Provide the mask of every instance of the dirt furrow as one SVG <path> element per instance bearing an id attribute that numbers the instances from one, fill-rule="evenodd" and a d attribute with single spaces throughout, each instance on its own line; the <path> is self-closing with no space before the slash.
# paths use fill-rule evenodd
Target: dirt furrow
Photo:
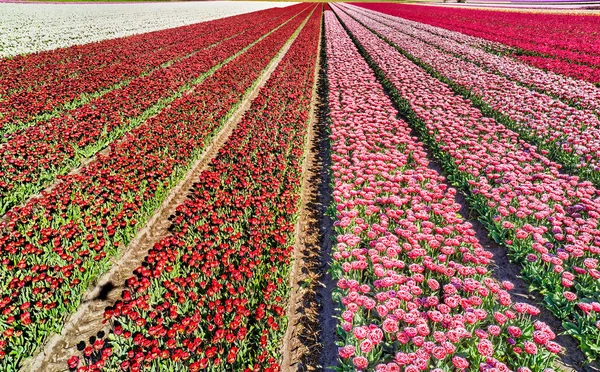
<path id="1" fill-rule="evenodd" d="M 333 221 L 326 213 L 332 199 L 330 171 L 331 162 L 330 157 L 327 76 L 324 30 L 325 25 L 322 24 L 318 63 L 318 77 L 313 94 L 308 149 L 303 178 L 302 207 L 297 230 L 297 240 L 294 252 L 295 264 L 291 277 L 292 292 L 288 310 L 289 323 L 283 346 L 282 371 L 316 371 L 329 370 L 337 364 L 336 330 L 335 307 L 331 293 L 336 284 L 328 272 L 332 245 Z"/>
<path id="2" fill-rule="evenodd" d="M 315 366 L 303 360 L 309 355 L 320 352 L 320 346 L 318 338 L 318 329 L 314 325 L 316 320 L 318 324 L 318 306 L 316 302 L 307 300 L 315 294 L 314 288 L 319 277 L 318 267 L 314 266 L 315 248 L 318 259 L 318 226 L 319 220 L 315 209 L 311 207 L 318 193 L 318 176 L 321 165 L 318 158 L 319 147 L 317 142 L 320 137 L 317 134 L 319 123 L 316 110 L 319 103 L 318 90 L 318 83 L 320 67 L 320 52 L 317 56 L 313 80 L 315 83 L 313 88 L 302 175 L 300 216 L 295 228 L 296 241 L 293 253 L 294 262 L 291 270 L 289 284 L 291 288 L 287 311 L 288 324 L 281 348 L 282 357 L 281 366 L 283 370 L 295 370 L 304 371 L 315 370 Z M 317 50 L 321 51 L 321 39 Z"/>
<path id="3" fill-rule="evenodd" d="M 318 175 L 318 193 L 312 206 L 318 217 L 318 224 L 314 225 L 319 232 L 319 238 L 316 249 L 320 276 L 316 292 L 316 300 L 319 306 L 319 315 L 318 322 L 314 325 L 319 328 L 319 340 L 321 348 L 321 353 L 314 356 L 318 363 L 319 370 L 328 371 L 333 371 L 338 364 L 338 355 L 336 341 L 337 320 L 334 316 L 339 312 L 333 300 L 333 290 L 338 285 L 329 272 L 331 264 L 334 232 L 333 227 L 334 217 L 326 213 L 333 201 L 332 195 L 331 156 L 329 105 L 329 87 L 327 77 L 327 62 L 325 28 L 324 23 L 321 38 L 321 49 L 318 94 L 320 98 L 318 114 L 318 134 L 316 146 L 318 146 L 318 159 L 320 166 Z"/>

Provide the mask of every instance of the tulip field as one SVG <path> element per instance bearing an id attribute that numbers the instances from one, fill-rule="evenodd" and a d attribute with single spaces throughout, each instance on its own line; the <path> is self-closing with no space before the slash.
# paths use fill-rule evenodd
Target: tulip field
<path id="1" fill-rule="evenodd" d="M 597 371 L 600 352 L 600 79 L 600 19 L 598 15 L 543 14 L 385 3 L 192 3 L 120 4 L 122 13 L 104 4 L 67 5 L 49 3 L 46 15 L 28 4 L 0 4 L 7 25 L 18 25 L 0 36 L 0 368 L 4 371 L 423 371 Z M 86 35 L 90 23 L 98 31 Z M 318 263 L 304 267 L 309 257 Z"/>

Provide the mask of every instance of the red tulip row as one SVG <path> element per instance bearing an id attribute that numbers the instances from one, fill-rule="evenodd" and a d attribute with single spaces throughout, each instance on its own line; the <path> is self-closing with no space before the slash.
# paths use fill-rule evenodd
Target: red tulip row
<path id="1" fill-rule="evenodd" d="M 568 104 L 581 108 L 591 110 L 600 116 L 600 89 L 590 83 L 536 68 L 506 56 L 501 56 L 489 52 L 489 48 L 497 48 L 497 45 L 487 45 L 485 40 L 446 29 L 408 20 L 369 10 L 359 7 L 352 6 L 351 9 L 359 13 L 367 16 L 396 30 L 416 38 L 436 47 L 441 50 L 473 63 L 492 73 L 505 77 L 522 85 L 559 99 Z"/>
<path id="2" fill-rule="evenodd" d="M 354 8 L 344 7 L 345 11 L 367 27 L 379 34 L 414 58 L 418 59 L 423 67 L 453 86 L 470 99 L 478 102 L 482 108 L 489 108 L 489 114 L 498 117 L 504 116 L 503 124 L 518 132 L 528 141 L 539 146 L 543 154 L 565 166 L 567 171 L 589 180 L 600 187 L 600 118 L 589 110 L 578 110 L 548 96 L 518 85 L 508 79 L 486 71 L 474 64 L 443 52 L 431 45 L 396 29 L 355 11 Z"/>
<path id="3" fill-rule="evenodd" d="M 558 58 L 543 56 L 518 55 L 517 58 L 523 62 L 539 68 L 555 72 L 556 73 L 587 81 L 595 84 L 595 85 L 600 87 L 600 69 L 599 65 L 593 66 L 582 65 Z"/>
<path id="4" fill-rule="evenodd" d="M 159 69 L 146 76 L 137 78 L 124 88 L 117 89 L 78 108 L 57 117 L 28 128 L 11 137 L 8 142 L 0 146 L 0 216 L 15 205 L 20 204 L 55 180 L 58 175 L 65 174 L 79 165 L 83 159 L 90 157 L 127 132 L 143 123 L 147 118 L 161 110 L 184 92 L 200 82 L 238 53 L 278 25 L 299 12 L 301 7 L 291 7 L 272 11 L 252 20 L 257 25 L 247 30 L 235 24 L 231 24 L 221 32 L 200 38 L 206 46 L 217 40 L 221 42 L 165 68 Z M 221 20 L 227 25 L 227 20 Z"/>
<path id="5" fill-rule="evenodd" d="M 594 16 L 581 15 L 547 14 L 449 8 L 439 7 L 432 9 L 400 4 L 357 4 L 361 7 L 412 20 L 440 27 L 500 43 L 516 48 L 511 54 L 524 62 L 565 75 L 595 83 L 600 83 L 600 53 L 597 47 L 600 43 L 600 24 Z"/>
<path id="6" fill-rule="evenodd" d="M 255 19 L 269 19 L 278 12 L 270 10 L 258 12 L 181 27 L 66 48 L 4 60 L 0 60 L 0 128 L 0 134 L 8 133 L 33 124 L 40 118 L 52 115 L 53 111 L 59 111 L 66 106 L 76 106 L 86 102 L 90 99 L 127 83 L 132 79 L 142 74 L 146 74 L 162 65 L 184 57 L 223 39 L 234 35 L 254 25 Z"/>
<path id="7" fill-rule="evenodd" d="M 582 182 L 577 177 L 560 174 L 558 165 L 539 155 L 534 147 L 520 140 L 517 135 L 475 109 L 468 100 L 454 94 L 450 88 L 411 62 L 391 46 L 345 14 L 338 12 L 340 16 L 380 70 L 401 111 L 418 131 L 449 174 L 453 183 L 469 192 L 468 201 L 495 240 L 505 245 L 514 259 L 521 263 L 523 276 L 544 295 L 544 305 L 563 321 L 565 328 L 580 341 L 580 348 L 591 358 L 596 358 L 600 351 L 600 333 L 595 312 L 585 310 L 600 306 L 597 295 L 600 291 L 598 264 L 600 257 L 600 191 L 589 182 Z"/>
<path id="8" fill-rule="evenodd" d="M 149 252 L 144 264 L 135 270 L 135 276 L 129 278 L 121 299 L 105 315 L 111 326 L 111 335 L 107 341 L 100 341 L 83 349 L 83 366 L 79 368 L 80 360 L 76 355 L 69 360 L 69 368 L 81 371 L 148 370 L 279 371 L 280 344 L 285 328 L 285 311 L 289 291 L 288 284 L 299 200 L 302 171 L 321 22 L 321 5 L 318 6 L 227 142 L 200 177 L 189 199 L 177 208 L 177 213 L 173 218 L 172 235 L 164 238 Z"/>
<path id="9" fill-rule="evenodd" d="M 342 343 L 339 352 L 342 371 L 432 371 L 465 370 L 496 371 L 500 370 L 543 371 L 550 366 L 560 346 L 551 340 L 556 336 L 545 323 L 532 320 L 540 311 L 524 303 L 513 303 L 508 292 L 513 286 L 508 282 L 499 283 L 492 279 L 488 268 L 492 254 L 483 249 L 472 226 L 459 215 L 460 206 L 455 199 L 456 190 L 446 186 L 445 179 L 430 167 L 423 144 L 411 137 L 409 125 L 396 118 L 398 114 L 370 68 L 333 14 L 326 11 L 326 28 L 333 173 L 337 244 L 334 248 L 332 270 L 338 281 L 341 315 L 339 333 Z"/>
<path id="10" fill-rule="evenodd" d="M 170 189 L 181 180 L 190 165 L 201 153 L 205 145 L 228 117 L 268 64 L 307 16 L 310 8 L 302 4 L 306 10 L 279 28 L 210 76 L 189 93 L 177 99 L 167 108 L 144 124 L 125 135 L 122 141 L 111 144 L 109 154 L 99 156 L 79 173 L 62 177 L 56 188 L 7 213 L 7 220 L 1 223 L 0 248 L 0 277 L 5 278 L 0 290 L 0 369 L 14 368 L 25 358 L 33 353 L 49 334 L 60 330 L 63 318 L 78 308 L 81 297 L 88 285 L 110 266 L 110 259 L 118 253 L 119 248 L 127 245 L 138 230 L 160 204 Z"/>

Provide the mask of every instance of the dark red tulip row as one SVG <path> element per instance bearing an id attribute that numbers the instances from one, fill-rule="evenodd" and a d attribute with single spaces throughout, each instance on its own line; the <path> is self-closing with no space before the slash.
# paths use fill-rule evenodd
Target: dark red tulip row
<path id="1" fill-rule="evenodd" d="M 8 142 L 0 146 L 0 216 L 15 205 L 20 204 L 49 184 L 55 181 L 57 175 L 65 174 L 79 165 L 83 159 L 91 156 L 128 131 L 143 123 L 148 116 L 155 113 L 190 87 L 234 55 L 281 23 L 299 12 L 297 6 L 274 10 L 270 13 L 263 13 L 261 17 L 255 16 L 252 21 L 255 26 L 248 28 L 248 22 L 240 24 L 228 24 L 228 18 L 221 20 L 223 30 L 201 37 L 193 37 L 190 43 L 196 47 L 212 45 L 188 58 L 179 61 L 167 67 L 156 70 L 147 76 L 136 78 L 127 86 L 113 91 L 63 115 L 38 124 L 12 135 Z M 182 49 L 187 49 L 187 42 L 182 42 Z"/>
<path id="2" fill-rule="evenodd" d="M 598 266 L 600 258 L 600 191 L 589 182 L 559 172 L 560 166 L 539 154 L 535 147 L 519 139 L 519 136 L 491 118 L 485 117 L 464 97 L 454 94 L 450 87 L 427 73 L 383 40 L 346 14 L 339 12 L 339 16 L 381 71 L 386 83 L 404 116 L 418 132 L 448 173 L 453 184 L 468 192 L 467 201 L 494 239 L 506 247 L 511 257 L 521 265 L 523 277 L 531 283 L 531 288 L 544 294 L 543 305 L 563 321 L 564 328 L 579 341 L 581 350 L 592 360 L 600 355 L 600 313 L 594 309 L 600 310 L 600 273 Z"/>
<path id="3" fill-rule="evenodd" d="M 81 368 L 79 356 L 69 359 L 69 368 L 81 371 L 136 371 L 145 370 L 184 371 L 279 371 L 279 350 L 286 323 L 284 318 L 289 288 L 289 278 L 302 175 L 302 165 L 307 139 L 307 129 L 320 31 L 322 8 L 319 4 L 310 18 L 227 142 L 194 186 L 192 196 L 178 208 L 173 220 L 172 234 L 155 245 L 133 277 L 129 278 L 121 299 L 105 315 L 111 326 L 111 338 L 83 349 Z"/>
<path id="4" fill-rule="evenodd" d="M 84 95 L 94 94 L 113 87 L 117 84 L 124 84 L 143 73 L 147 73 L 170 61 L 182 58 L 224 38 L 229 37 L 254 25 L 255 19 L 267 19 L 277 14 L 276 10 L 266 10 L 197 24 L 93 43 L 17 57 L 13 59 L 0 60 L 0 105 L 0 134 L 9 133 L 22 127 L 34 124 L 36 119 L 78 99 L 85 101 L 89 98 Z"/>
<path id="5" fill-rule="evenodd" d="M 29 201 L 25 206 L 12 209 L 1 224 L 0 247 L 0 277 L 5 278 L 0 289 L 0 370 L 15 368 L 25 358 L 33 354 L 48 335 L 61 329 L 63 319 L 77 308 L 88 285 L 110 266 L 112 258 L 131 241 L 138 230 L 161 203 L 171 188 L 180 181 L 193 162 L 260 75 L 264 69 L 307 16 L 311 6 L 297 5 L 294 9 L 304 11 L 207 78 L 192 91 L 176 100 L 167 108 L 144 124 L 125 135 L 122 141 L 111 144 L 109 154 L 99 156 L 79 173 L 61 177 L 62 181 L 52 191 Z M 245 43 L 250 44 L 255 38 L 249 38 Z"/>
<path id="6" fill-rule="evenodd" d="M 549 327 L 535 318 L 540 310 L 522 303 L 513 303 L 509 291 L 513 285 L 507 281 L 500 283 L 493 279 L 489 271 L 491 253 L 483 249 L 474 229 L 458 213 L 461 207 L 455 200 L 456 190 L 448 187 L 446 180 L 430 167 L 424 145 L 412 137 L 407 123 L 396 118 L 398 114 L 375 75 L 333 13 L 326 11 L 327 71 L 329 86 L 329 106 L 331 121 L 333 197 L 336 214 L 334 223 L 337 241 L 333 249 L 332 273 L 338 281 L 335 298 L 339 298 L 340 316 L 338 334 L 343 344 L 339 349 L 340 371 L 468 371 L 541 371 L 550 366 L 560 346 L 551 340 L 556 336 Z"/>
<path id="7" fill-rule="evenodd" d="M 438 7 L 434 8 L 400 4 L 376 4 L 356 3 L 355 5 L 392 15 L 448 29 L 506 45 L 512 48 L 501 48 L 500 52 L 514 56 L 529 64 L 569 76 L 595 83 L 600 83 L 600 51 L 597 46 L 600 45 L 600 24 L 596 16 L 578 15 L 530 13 Z"/>

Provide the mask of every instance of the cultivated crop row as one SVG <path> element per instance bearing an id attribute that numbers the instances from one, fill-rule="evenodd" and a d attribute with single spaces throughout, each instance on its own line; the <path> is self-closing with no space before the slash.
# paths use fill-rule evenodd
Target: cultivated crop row
<path id="1" fill-rule="evenodd" d="M 482 248 L 472 227 L 457 214 L 460 208 L 454 199 L 455 191 L 447 186 L 443 177 L 430 168 L 423 145 L 411 137 L 408 124 L 395 118 L 397 113 L 370 69 L 332 12 L 326 12 L 326 28 L 334 192 L 337 243 L 333 256 L 333 270 L 338 282 L 341 313 L 339 332 L 343 345 L 339 350 L 343 370 L 409 371 L 432 370 L 496 370 L 504 368 L 541 371 L 552 364 L 551 354 L 559 351 L 560 347 L 552 341 L 554 334 L 544 323 L 530 320 L 540 311 L 523 303 L 513 303 L 507 290 L 513 288 L 510 282 L 499 283 L 492 279 L 488 270 L 491 254 Z"/>
<path id="2" fill-rule="evenodd" d="M 551 159 L 564 165 L 565 169 L 593 182 L 600 186 L 600 119 L 593 111 L 577 109 L 569 106 L 561 101 L 519 85 L 509 79 L 486 71 L 477 65 L 441 51 L 435 47 L 412 36 L 401 27 L 391 27 L 367 16 L 358 14 L 351 9 L 349 13 L 366 26 L 382 36 L 406 53 L 427 70 L 444 78 L 447 83 L 476 103 L 490 116 L 495 117 L 502 123 L 521 134 L 524 138 L 539 146 L 541 152 Z M 594 88 L 600 93 L 600 89 Z"/>
<path id="3" fill-rule="evenodd" d="M 398 105 L 413 127 L 417 129 L 449 175 L 454 184 L 469 192 L 468 201 L 472 209 L 476 211 L 494 239 L 506 246 L 514 259 L 521 263 L 524 275 L 536 289 L 544 295 L 544 303 L 558 318 L 563 319 L 565 328 L 580 341 L 580 347 L 590 358 L 595 358 L 599 350 L 598 340 L 600 332 L 596 324 L 597 316 L 600 273 L 597 269 L 600 244 L 598 191 L 590 182 L 559 173 L 559 166 L 538 153 L 534 147 L 520 140 L 516 134 L 475 109 L 468 100 L 454 94 L 449 87 L 416 66 L 390 45 L 343 12 L 337 12 L 376 66 L 380 69 Z"/>
<path id="4" fill-rule="evenodd" d="M 214 1 L 209 3 L 204 2 L 152 3 L 119 2 L 78 4 L 68 4 L 64 3 L 59 6 L 55 3 L 48 6 L 39 6 L 39 4 L 22 4 L 3 1 L 0 5 L 0 58 L 15 56 L 32 53 L 42 54 L 46 51 L 132 35 L 188 25 L 260 10 L 291 5 L 285 2 L 274 3 L 245 1 L 234 3 Z"/>
<path id="5" fill-rule="evenodd" d="M 105 312 L 111 326 L 111 334 L 106 342 L 100 341 L 84 349 L 82 370 L 137 370 L 141 368 L 170 371 L 191 370 L 278 371 L 281 341 L 286 325 L 285 314 L 289 289 L 288 283 L 298 209 L 309 112 L 314 80 L 322 13 L 318 6 L 223 147 L 201 175 L 188 200 L 178 207 L 177 213 L 173 218 L 172 235 L 165 237 L 149 252 L 144 265 L 137 268 L 134 276 L 127 280 L 127 288 L 113 308 Z M 68 361 L 71 368 L 78 368 L 79 356 Z"/>
<path id="6" fill-rule="evenodd" d="M 101 156 L 77 173 L 62 177 L 62 181 L 51 191 L 29 201 L 25 206 L 13 209 L 1 225 L 3 233 L 0 239 L 2 265 L 0 277 L 5 278 L 1 287 L 0 344 L 3 368 L 14 368 L 24 358 L 32 354 L 50 333 L 60 330 L 63 318 L 77 309 L 81 297 L 88 285 L 110 266 L 110 259 L 133 238 L 138 229 L 161 203 L 168 191 L 181 180 L 186 171 L 252 86 L 265 68 L 306 17 L 310 10 L 305 4 L 293 7 L 299 14 L 256 43 L 254 36 L 244 41 L 249 48 L 208 77 L 192 91 L 172 102 L 170 106 L 110 146 L 110 153 Z"/>
<path id="7" fill-rule="evenodd" d="M 600 121 L 599 53 L 585 43 L 598 39 L 588 19 L 574 17 L 569 28 L 552 29 L 563 17 L 543 17 L 535 23 L 529 15 L 485 13 L 472 10 L 392 4 L 328 5 L 303 4 L 0 60 L 0 370 L 141 371 L 276 371 L 318 368 L 365 372 L 470 371 L 550 372 L 569 364 L 578 370 L 600 355 Z M 134 21 L 126 29 L 154 28 Z M 547 34 L 533 32 L 536 24 L 549 28 Z M 296 328 L 286 332 L 290 315 Z M 523 278 L 502 272 L 520 270 Z"/>
<path id="8" fill-rule="evenodd" d="M 361 4 L 361 6 L 381 12 L 415 21 L 440 27 L 503 44 L 499 50 L 491 50 L 499 54 L 510 55 L 526 63 L 564 75 L 594 83 L 600 83 L 600 53 L 596 47 L 600 43 L 597 18 L 584 15 L 544 14 L 509 12 L 497 12 L 485 10 L 446 8 L 439 7 L 425 11 L 421 8 L 412 5 L 370 4 Z M 566 23 L 570 27 L 563 27 Z"/>
<path id="9" fill-rule="evenodd" d="M 352 9 L 410 36 L 414 37 L 441 50 L 478 65 L 488 71 L 507 78 L 521 85 L 560 99 L 564 102 L 579 108 L 589 109 L 600 115 L 600 89 L 591 83 L 537 68 L 504 55 L 499 55 L 489 52 L 491 48 L 498 48 L 497 44 L 490 44 L 486 40 L 437 27 L 365 9 L 360 7 L 352 7 Z"/>
<path id="10" fill-rule="evenodd" d="M 0 164 L 2 171 L 0 178 L 0 213 L 4 213 L 10 208 L 21 203 L 55 180 L 58 175 L 63 175 L 81 164 L 82 160 L 90 157 L 124 134 L 143 123 L 184 93 L 199 83 L 254 42 L 297 13 L 293 7 L 258 15 L 244 23 L 222 21 L 221 32 L 214 32 L 209 36 L 201 38 L 197 46 L 202 47 L 198 52 L 167 67 L 156 70 L 145 76 L 134 79 L 130 84 L 99 97 L 78 108 L 8 136 L 8 141 L 0 147 Z"/>
<path id="11" fill-rule="evenodd" d="M 173 63 L 205 49 L 212 44 L 233 36 L 253 26 L 253 20 L 268 19 L 277 15 L 277 11 L 264 11 L 256 14 L 233 17 L 224 22 L 220 20 L 124 38 L 107 40 L 99 43 L 89 44 L 45 53 L 0 61 L 0 85 L 5 91 L 1 92 L 0 109 L 0 131 L 3 142 L 9 134 L 37 123 L 41 120 L 57 116 L 64 108 L 75 108 L 113 90 L 127 85 L 135 78 L 147 75 L 156 69 Z"/>

